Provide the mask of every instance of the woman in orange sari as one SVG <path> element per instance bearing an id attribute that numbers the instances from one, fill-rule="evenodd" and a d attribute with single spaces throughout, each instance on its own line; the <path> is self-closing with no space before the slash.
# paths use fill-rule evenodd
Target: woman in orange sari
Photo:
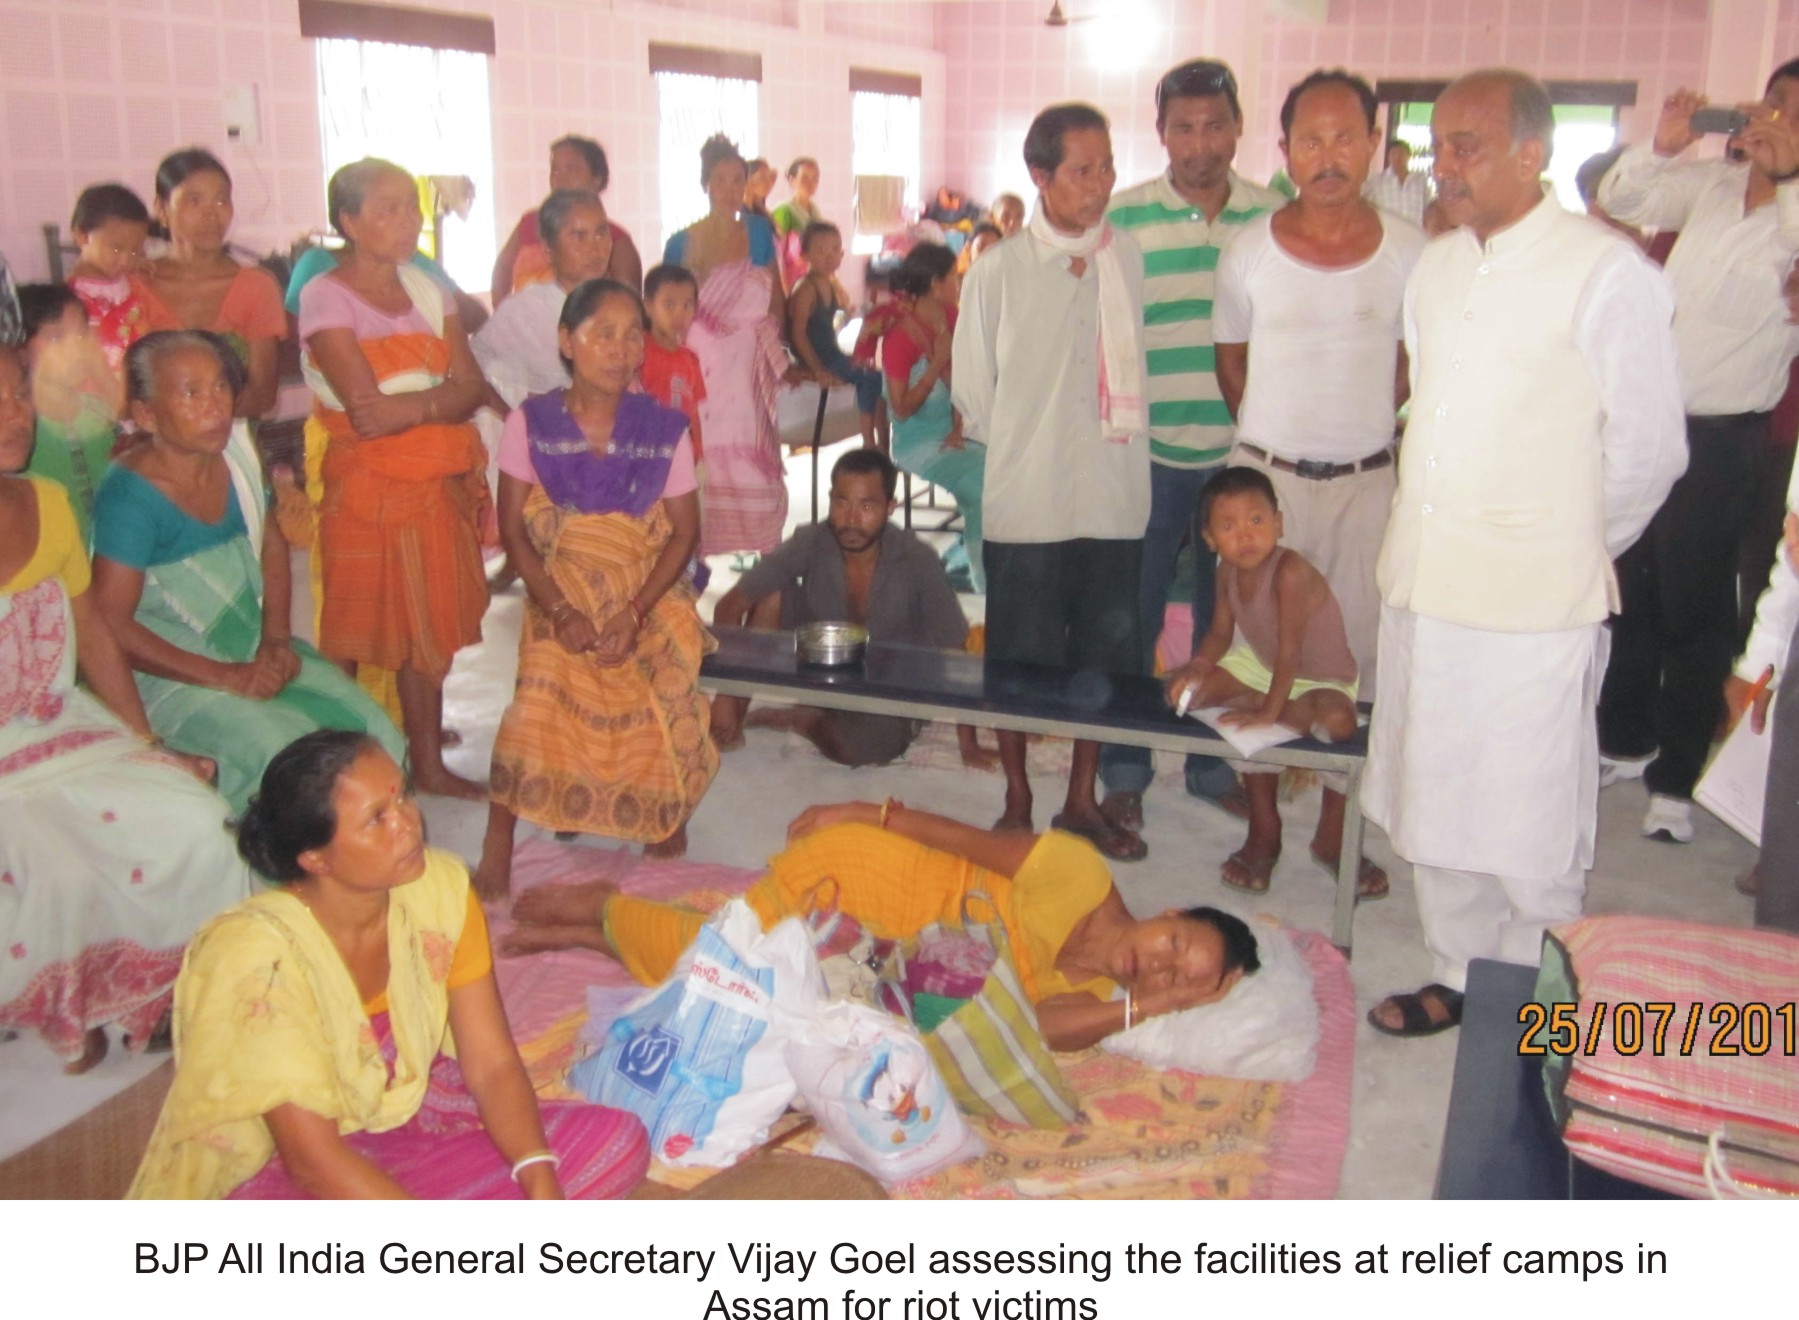
<path id="1" fill-rule="evenodd" d="M 278 348 L 287 331 L 281 289 L 269 272 L 258 266 L 244 266 L 232 255 L 226 240 L 234 217 L 231 176 L 215 155 L 201 148 L 188 148 L 165 157 L 156 172 L 154 214 L 169 236 L 169 251 L 134 280 L 150 331 L 200 329 L 223 335 L 244 366 L 246 379 L 235 403 L 237 417 L 260 418 L 274 407 L 279 385 Z"/>
<path id="2" fill-rule="evenodd" d="M 457 650 L 478 640 L 487 596 L 476 527 L 486 498 L 484 452 L 470 418 L 485 388 L 452 302 L 432 278 L 410 264 L 423 222 L 412 177 L 390 162 L 368 159 L 340 168 L 328 184 L 328 213 L 347 243 L 335 268 L 303 289 L 299 319 L 306 377 L 315 394 L 315 417 L 329 437 L 323 464 L 325 495 L 318 526 L 323 588 L 318 648 L 333 660 L 394 673 L 414 783 L 419 790 L 481 801 L 486 787 L 450 773 L 442 761 L 442 686 Z"/>
<path id="3" fill-rule="evenodd" d="M 583 283 L 568 296 L 559 322 L 558 343 L 573 376 L 570 388 L 533 396 L 511 412 L 501 441 L 499 513 L 502 539 L 528 590 L 517 686 L 500 726 L 492 763 L 490 816 L 475 889 L 488 900 L 508 893 L 514 828 L 519 817 L 550 830 L 600 834 L 643 843 L 648 856 L 679 857 L 686 851 L 685 826 L 718 769 L 718 753 L 709 735 L 709 706 L 697 687 L 700 661 L 715 643 L 698 618 L 695 595 L 683 576 L 700 538 L 693 452 L 685 416 L 632 389 L 644 352 L 645 314 L 636 291 L 604 278 Z"/>

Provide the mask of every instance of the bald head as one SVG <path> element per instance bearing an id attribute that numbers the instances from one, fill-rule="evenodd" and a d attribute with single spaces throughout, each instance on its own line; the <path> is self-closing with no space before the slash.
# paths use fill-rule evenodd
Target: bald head
<path id="1" fill-rule="evenodd" d="M 1452 82 L 1443 93 L 1444 98 L 1461 90 L 1489 96 L 1496 95 L 1505 97 L 1508 122 L 1512 143 L 1516 145 L 1533 140 L 1542 144 L 1543 168 L 1548 165 L 1553 137 L 1553 103 L 1547 87 L 1537 79 L 1519 70 L 1502 68 L 1491 68 L 1472 72 Z"/>
<path id="2" fill-rule="evenodd" d="M 1494 69 L 1469 74 L 1451 84 L 1437 100 L 1432 113 L 1433 167 L 1442 212 L 1452 226 L 1468 225 L 1481 240 L 1527 215 L 1544 199 L 1540 178 L 1547 161 L 1553 124 L 1547 91 L 1534 79 L 1516 71 Z"/>

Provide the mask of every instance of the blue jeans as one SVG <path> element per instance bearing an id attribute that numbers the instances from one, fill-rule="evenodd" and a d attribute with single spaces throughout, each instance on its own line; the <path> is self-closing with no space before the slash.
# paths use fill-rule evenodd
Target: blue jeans
<path id="1" fill-rule="evenodd" d="M 1144 538 L 1138 609 L 1143 625 L 1142 674 L 1152 674 L 1168 596 L 1181 546 L 1191 531 L 1196 561 L 1192 603 L 1195 647 L 1210 625 L 1214 607 L 1216 558 L 1194 524 L 1200 493 L 1222 464 L 1196 469 L 1181 469 L 1151 463 L 1152 505 Z M 1108 791 L 1144 792 L 1154 778 L 1151 752 L 1145 748 L 1106 744 L 1101 753 L 1099 777 Z M 1235 786 L 1236 774 L 1219 758 L 1194 754 L 1186 758 L 1185 777 L 1188 791 L 1197 797 L 1218 798 Z"/>

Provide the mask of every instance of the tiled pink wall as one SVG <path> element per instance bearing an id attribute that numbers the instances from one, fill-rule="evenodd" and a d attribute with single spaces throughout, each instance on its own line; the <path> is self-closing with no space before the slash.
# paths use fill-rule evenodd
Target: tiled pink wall
<path id="1" fill-rule="evenodd" d="M 1135 70 L 1102 69 L 1095 58 L 1092 24 L 1046 29 L 1040 0 L 983 0 L 943 8 L 938 28 L 953 108 L 945 146 L 950 178 L 978 197 L 1028 183 L 1018 154 L 1024 130 L 1035 111 L 1056 99 L 1090 99 L 1112 117 L 1121 180 L 1132 181 L 1159 171 L 1165 160 L 1154 134 L 1152 96 L 1156 76 L 1177 60 L 1206 54 L 1223 58 L 1244 75 L 1247 130 L 1237 159 L 1242 172 L 1263 180 L 1278 166 L 1278 109 L 1288 87 L 1315 67 L 1344 65 L 1368 77 L 1447 77 L 1482 65 L 1511 64 L 1548 78 L 1637 79 L 1639 106 L 1623 116 L 1626 136 L 1643 136 L 1653 127 L 1655 106 L 1675 86 L 1702 85 L 1709 37 L 1707 0 L 1330 0 L 1326 24 L 1252 18 L 1263 7 L 1222 0 L 1140 0 L 1139 11 L 1156 31 Z M 1799 30 L 1799 2 L 1781 0 L 1782 49 L 1793 49 Z"/>
<path id="2" fill-rule="evenodd" d="M 541 195 L 546 142 L 569 130 L 599 136 L 615 159 L 610 209 L 645 238 L 657 235 L 655 98 L 645 50 L 652 39 L 756 50 L 764 56 L 761 150 L 773 160 L 809 153 L 822 160 L 824 209 L 841 217 L 850 212 L 848 67 L 916 70 L 925 79 L 924 180 L 948 179 L 979 197 L 1028 184 L 1017 152 L 1030 116 L 1054 99 L 1091 99 L 1112 115 L 1121 177 L 1129 182 L 1159 170 L 1163 157 L 1154 134 L 1151 90 L 1160 71 L 1178 59 L 1205 53 L 1228 59 L 1244 77 L 1249 127 L 1238 160 L 1246 173 L 1263 178 L 1277 165 L 1275 114 L 1286 87 L 1314 66 L 1344 64 L 1371 77 L 1448 76 L 1483 63 L 1512 62 L 1548 77 L 1637 78 L 1640 105 L 1624 117 L 1627 136 L 1646 134 L 1661 97 L 1678 84 L 1701 85 L 1711 37 L 1708 0 L 1331 0 L 1325 25 L 1266 20 L 1257 0 L 1074 0 L 1069 13 L 1134 11 L 1126 58 L 1099 59 L 1101 23 L 1045 28 L 1046 0 L 982 0 L 944 5 L 915 0 L 610 0 L 427 0 L 443 8 L 495 13 L 499 53 L 491 69 L 500 228 Z M 0 246 L 26 277 L 42 273 L 41 222 L 66 219 L 74 194 L 85 182 L 116 177 L 147 191 L 153 163 L 170 148 L 196 141 L 219 150 L 236 175 L 240 240 L 272 248 L 323 222 L 313 65 L 309 43 L 298 37 L 295 0 L 0 0 Z M 223 146 L 222 91 L 246 81 L 258 87 L 263 141 L 253 149 Z M 1799 0 L 1776 0 L 1776 59 L 1799 52 Z"/>
<path id="3" fill-rule="evenodd" d="M 118 178 L 149 198 L 154 164 L 172 148 L 197 142 L 216 149 L 234 173 L 239 235 L 261 248 L 285 240 L 323 217 L 315 80 L 309 45 L 298 37 L 295 0 L 3 0 L 0 11 L 0 136 L 6 164 L 0 190 L 0 245 L 22 277 L 41 277 L 46 267 L 39 225 L 54 220 L 66 226 L 74 195 L 88 182 Z M 258 85 L 263 142 L 253 150 L 224 145 L 223 88 L 246 81 Z"/>
<path id="4" fill-rule="evenodd" d="M 799 22 L 799 0 L 652 0 L 665 7 L 776 26 L 797 27 Z"/>
<path id="5" fill-rule="evenodd" d="M 260 250 L 284 245 L 325 221 L 312 45 L 298 36 L 296 0 L 0 0 L 0 246 L 22 278 L 41 278 L 45 269 L 39 226 L 47 219 L 66 223 L 74 195 L 88 182 L 116 177 L 148 195 L 155 162 L 170 149 L 196 142 L 216 149 L 233 171 L 238 211 L 235 238 Z M 847 219 L 851 209 L 848 69 L 852 64 L 916 72 L 923 78 L 925 178 L 942 174 L 943 58 L 929 47 L 934 34 L 913 3 L 873 4 L 846 22 L 832 17 L 824 0 L 616 0 L 604 10 L 584 0 L 427 0 L 433 7 L 494 14 L 498 52 L 490 71 L 496 162 L 496 212 L 502 236 L 546 188 L 548 142 L 568 131 L 582 132 L 604 141 L 614 166 L 608 208 L 649 247 L 660 233 L 656 191 L 657 109 L 646 49 L 651 39 L 761 52 L 763 60 L 760 149 L 774 160 L 813 154 L 822 165 L 821 203 L 828 214 Z M 225 87 L 248 82 L 259 89 L 263 142 L 253 149 L 224 145 L 222 98 Z"/>
<path id="6" fill-rule="evenodd" d="M 939 6 L 924 0 L 859 0 L 855 3 L 827 0 L 823 8 L 824 31 L 835 35 L 866 38 L 908 46 L 935 47 L 935 15 Z M 880 68 L 878 51 L 869 51 L 873 60 Z"/>
<path id="7" fill-rule="evenodd" d="M 1776 67 L 1792 58 L 1799 58 L 1799 0 L 1779 0 L 1777 13 L 1774 58 Z"/>

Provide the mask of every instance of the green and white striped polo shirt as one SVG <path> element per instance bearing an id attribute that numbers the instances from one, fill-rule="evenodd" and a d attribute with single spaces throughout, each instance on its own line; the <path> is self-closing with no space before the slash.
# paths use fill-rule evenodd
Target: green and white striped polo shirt
<path id="1" fill-rule="evenodd" d="M 1222 462 L 1232 445 L 1234 428 L 1216 380 L 1212 328 L 1215 273 L 1221 250 L 1233 232 L 1256 217 L 1286 204 L 1283 195 L 1232 174 L 1229 198 L 1216 221 L 1208 222 L 1203 212 L 1176 192 L 1168 173 L 1115 194 L 1108 209 L 1111 223 L 1130 232 L 1142 247 L 1145 267 L 1145 314 L 1151 456 L 1154 462 L 1176 468 L 1198 468 Z"/>

